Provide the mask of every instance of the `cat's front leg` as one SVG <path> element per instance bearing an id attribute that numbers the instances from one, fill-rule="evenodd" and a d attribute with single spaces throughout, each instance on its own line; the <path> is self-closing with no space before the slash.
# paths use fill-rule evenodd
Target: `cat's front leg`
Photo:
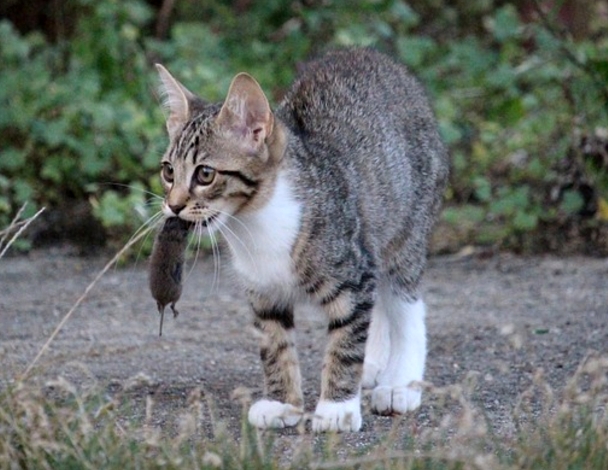
<path id="1" fill-rule="evenodd" d="M 321 396 L 314 414 L 312 425 L 314 432 L 335 431 L 358 431 L 362 424 L 360 397 L 361 383 L 366 343 L 373 305 L 373 281 L 370 277 L 368 282 L 362 280 L 361 284 L 367 284 L 358 290 L 344 290 L 324 300 L 323 305 L 329 316 L 329 340 L 322 371 Z"/>
<path id="2" fill-rule="evenodd" d="M 264 381 L 265 397 L 253 404 L 249 410 L 248 417 L 250 423 L 259 428 L 280 428 L 294 426 L 301 420 L 303 413 L 303 399 L 301 389 L 301 378 L 294 337 L 294 321 L 292 308 L 279 307 L 258 297 L 251 296 L 255 317 L 254 326 L 260 334 L 260 353 L 264 374 Z"/>

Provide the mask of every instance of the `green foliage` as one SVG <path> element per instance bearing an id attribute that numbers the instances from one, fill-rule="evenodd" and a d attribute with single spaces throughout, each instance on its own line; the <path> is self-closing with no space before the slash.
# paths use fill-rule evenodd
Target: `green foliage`
<path id="1" fill-rule="evenodd" d="M 153 62 L 162 62 L 193 91 L 210 100 L 221 100 L 234 73 L 245 69 L 254 75 L 277 103 L 302 61 L 332 46 L 370 45 L 385 51 L 409 65 L 426 85 L 434 103 L 441 131 L 453 157 L 453 170 L 443 219 L 451 224 L 471 224 L 466 242 L 482 242 L 517 248 L 547 227 L 558 227 L 566 221 L 587 223 L 580 215 L 590 204 L 579 190 L 581 180 L 593 187 L 593 204 L 604 208 L 608 199 L 608 163 L 577 162 L 577 181 L 563 175 L 563 162 L 578 151 L 581 139 L 608 128 L 607 96 L 608 68 L 608 39 L 600 30 L 589 40 L 574 42 L 559 33 L 552 15 L 543 22 L 522 23 L 513 4 L 484 0 L 446 6 L 443 2 L 372 0 L 314 2 L 229 2 L 222 0 L 177 2 L 169 40 L 150 38 L 153 12 L 143 0 L 72 0 L 79 13 L 75 33 L 70 40 L 51 45 L 39 32 L 20 37 L 8 22 L 0 23 L 0 59 L 4 67 L 0 79 L 0 223 L 5 223 L 24 201 L 35 202 L 29 206 L 58 205 L 70 198 L 87 198 L 106 227 L 132 230 L 154 213 L 152 208 L 143 209 L 134 191 L 158 191 L 156 168 L 165 143 L 162 115 L 155 92 Z M 137 186 L 132 192 L 106 183 Z"/>
<path id="2" fill-rule="evenodd" d="M 101 198 L 106 189 L 101 184 L 107 182 L 127 184 L 138 182 L 146 184 L 158 162 L 162 140 L 161 116 L 154 99 L 149 92 L 149 68 L 141 43 L 141 28 L 151 16 L 146 4 L 136 1 L 113 1 L 95 2 L 80 0 L 80 6 L 87 11 L 78 25 L 78 32 L 70 42 L 50 45 L 38 33 L 21 38 L 7 21 L 0 24 L 0 59 L 3 64 L 3 72 L 0 76 L 0 158 L 1 184 L 4 190 L 0 202 L 0 222 L 5 223 L 12 210 L 27 200 L 38 205 L 56 205 L 69 198 Z"/>
<path id="3" fill-rule="evenodd" d="M 245 69 L 254 74 L 266 88 L 278 90 L 276 97 L 287 86 L 298 63 L 328 47 L 357 45 L 377 47 L 399 57 L 421 77 L 433 98 L 442 133 L 453 154 L 453 174 L 447 202 L 455 207 L 443 215 L 454 224 L 471 223 L 470 241 L 520 248 L 524 236 L 534 234 L 550 225 L 577 218 L 584 202 L 576 189 L 563 188 L 563 177 L 556 168 L 578 144 L 579 135 L 589 135 L 608 125 L 603 99 L 606 92 L 602 79 L 608 71 L 606 42 L 573 42 L 556 36 L 548 24 L 522 24 L 513 5 L 508 4 L 496 9 L 491 1 L 472 2 L 466 11 L 458 12 L 451 7 L 445 9 L 394 0 L 359 1 L 347 3 L 338 1 L 321 3 L 294 3 L 286 8 L 284 2 L 255 2 L 239 13 L 220 1 L 207 3 L 208 10 L 197 13 L 210 27 L 204 31 L 198 23 L 189 33 L 205 35 L 210 47 L 180 49 L 178 56 L 186 56 L 189 63 L 212 67 L 226 76 L 225 67 L 217 67 L 217 56 L 229 56 L 234 71 Z M 457 40 L 439 33 L 432 37 L 422 31 L 446 26 L 452 22 L 458 23 L 479 34 L 462 34 Z M 584 168 L 585 177 L 593 182 L 599 199 L 608 197 L 605 170 Z M 185 17 L 198 18 L 192 3 L 185 2 L 181 14 Z M 208 76 L 213 84 L 223 79 L 200 70 L 187 75 Z M 484 25 L 481 34 L 469 26 L 475 22 Z M 174 29 L 174 40 L 184 33 L 181 26 Z M 467 24 L 463 19 L 466 12 L 472 15 Z M 557 190 L 558 196 L 552 199 L 548 196 Z M 455 212 L 465 217 L 453 218 Z"/>
<path id="4" fill-rule="evenodd" d="M 486 212 L 482 221 L 477 210 L 470 221 L 478 225 L 473 240 L 521 248 L 522 235 L 536 233 L 542 223 L 557 226 L 566 219 L 576 218 L 585 203 L 579 192 L 564 187 L 564 176 L 557 171 L 559 166 L 579 144 L 579 135 L 593 135 L 596 130 L 606 128 L 608 121 L 607 109 L 604 105 L 606 89 L 583 65 L 593 56 L 608 57 L 606 44 L 586 42 L 575 44 L 553 36 L 545 25 L 521 23 L 513 6 L 506 5 L 485 18 L 486 27 L 492 36 L 489 41 L 481 37 L 466 37 L 459 41 L 444 43 L 415 39 L 401 40 L 399 49 L 402 59 L 417 71 L 436 98 L 438 116 L 443 134 L 453 153 L 452 187 L 448 195 L 452 204 L 473 204 Z M 608 187 L 601 179 L 603 170 L 594 171 L 582 166 L 583 179 L 593 181 L 598 198 L 607 198 Z M 444 219 L 450 221 L 451 213 L 445 212 Z M 551 201 L 550 192 L 558 193 Z M 503 229 L 489 228 L 499 224 Z"/>

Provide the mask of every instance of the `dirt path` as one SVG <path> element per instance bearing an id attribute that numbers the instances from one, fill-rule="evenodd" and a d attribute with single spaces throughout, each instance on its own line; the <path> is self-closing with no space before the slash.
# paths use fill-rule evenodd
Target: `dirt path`
<path id="1" fill-rule="evenodd" d="M 425 379 L 439 386 L 460 382 L 473 370 L 478 380 L 474 399 L 483 409 L 497 433 L 510 433 L 509 414 L 517 397 L 530 385 L 533 373 L 542 368 L 553 387 L 560 388 L 589 350 L 608 352 L 608 260 L 577 257 L 563 259 L 552 257 L 520 258 L 504 254 L 489 259 L 445 257 L 432 258 L 425 281 L 430 349 Z M 198 262 L 187 280 L 177 319 L 166 315 L 163 338 L 158 338 L 158 315 L 148 291 L 145 265 L 113 270 L 103 277 L 43 356 L 33 374 L 32 381 L 42 382 L 59 375 L 81 387 L 97 386 L 111 393 L 121 390 L 129 379 L 139 374 L 148 377 L 125 395 L 133 400 L 132 414 L 141 414 L 146 395 L 155 399 L 155 423 L 171 429 L 180 409 L 185 408 L 188 394 L 197 387 L 215 403 L 215 420 L 225 423 L 229 430 L 238 435 L 242 410 L 239 402 L 231 397 L 234 390 L 242 386 L 258 397 L 262 378 L 255 338 L 250 329 L 250 315 L 244 298 L 232 285 L 224 267 L 219 282 L 214 282 L 213 262 L 209 259 Z M 72 305 L 108 259 L 68 257 L 57 251 L 40 251 L 25 257 L 0 259 L 0 379 L 5 383 L 22 372 Z M 313 409 L 319 386 L 320 364 L 326 328 L 323 318 L 311 317 L 300 311 L 297 317 L 299 349 L 305 383 L 304 390 L 308 410 Z M 365 411 L 363 432 L 343 438 L 355 447 L 375 440 L 395 422 L 390 418 L 376 417 Z M 433 406 L 424 400 L 421 410 L 399 422 L 406 429 L 425 424 Z M 212 419 L 205 416 L 205 426 L 210 432 Z M 285 440 L 295 434 L 287 430 Z"/>

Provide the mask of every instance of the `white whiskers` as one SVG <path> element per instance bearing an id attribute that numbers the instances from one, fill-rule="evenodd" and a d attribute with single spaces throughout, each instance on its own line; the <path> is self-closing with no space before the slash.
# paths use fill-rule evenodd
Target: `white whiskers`
<path id="1" fill-rule="evenodd" d="M 250 259 L 252 265 L 257 267 L 254 256 L 253 255 L 248 244 L 244 242 L 240 236 L 225 222 L 216 220 L 212 223 L 215 223 L 218 230 L 222 235 L 224 239 L 234 253 L 239 251 L 234 243 L 237 242 Z M 256 248 L 254 239 L 246 225 L 237 218 L 228 214 L 226 214 L 230 219 L 238 221 L 245 229 L 249 236 L 252 242 L 254 251 Z"/>
<path id="2" fill-rule="evenodd" d="M 150 233 L 152 233 L 155 226 L 159 225 L 164 218 L 162 211 L 158 211 L 152 215 L 139 226 L 135 231 L 129 239 L 127 243 L 131 243 L 135 238 L 138 238 L 141 232 L 145 231 L 147 232 L 144 237 L 144 241 L 141 243 L 135 259 L 135 267 L 138 262 L 141 255 L 141 252 Z M 117 265 L 113 268 L 116 269 Z"/>

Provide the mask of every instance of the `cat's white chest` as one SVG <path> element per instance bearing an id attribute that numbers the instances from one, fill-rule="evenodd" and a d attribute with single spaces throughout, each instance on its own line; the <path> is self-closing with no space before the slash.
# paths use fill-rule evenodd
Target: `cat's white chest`
<path id="1" fill-rule="evenodd" d="M 256 213 L 239 216 L 229 222 L 229 230 L 223 231 L 232 253 L 232 264 L 238 274 L 246 279 L 250 285 L 264 291 L 273 291 L 279 294 L 291 295 L 295 280 L 295 272 L 291 254 L 300 227 L 301 205 L 295 198 L 289 182 L 284 175 L 279 175 L 274 192 L 267 204 Z"/>

